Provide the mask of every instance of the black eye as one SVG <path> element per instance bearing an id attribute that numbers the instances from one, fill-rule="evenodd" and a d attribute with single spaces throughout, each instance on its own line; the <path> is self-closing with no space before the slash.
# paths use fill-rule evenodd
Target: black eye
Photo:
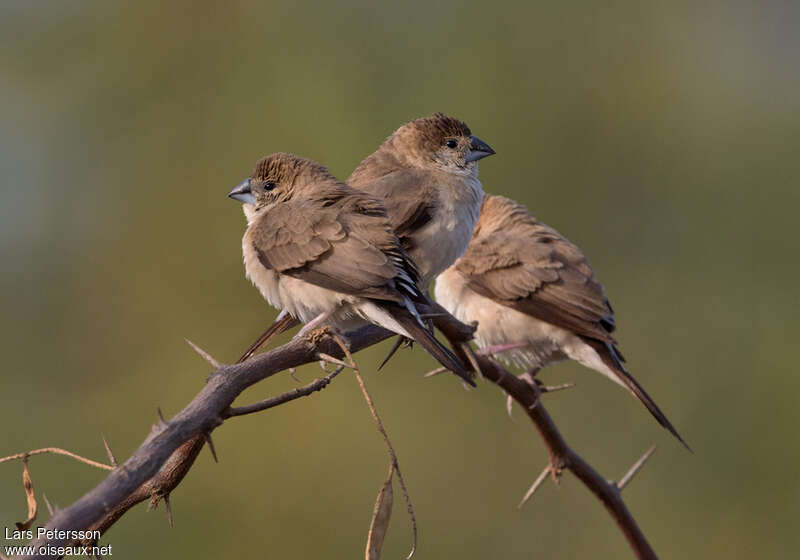
<path id="1" fill-rule="evenodd" d="M 264 187 L 266 191 L 270 191 L 274 189 L 276 186 L 276 184 L 272 181 L 267 181 L 264 186 Z"/>
<path id="2" fill-rule="evenodd" d="M 445 144 L 446 144 L 447 147 L 452 149 L 456 148 L 458 144 L 456 140 L 454 139 L 448 139 Z"/>

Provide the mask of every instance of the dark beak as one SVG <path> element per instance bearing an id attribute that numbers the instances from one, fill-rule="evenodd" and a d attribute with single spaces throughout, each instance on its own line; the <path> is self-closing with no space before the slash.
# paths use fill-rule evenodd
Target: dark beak
<path id="1" fill-rule="evenodd" d="M 488 156 L 490 156 L 496 153 L 490 146 L 476 136 L 473 135 L 469 138 L 471 139 L 470 150 L 466 157 L 466 162 L 477 161 Z"/>
<path id="2" fill-rule="evenodd" d="M 255 205 L 257 201 L 251 191 L 250 184 L 250 179 L 248 178 L 239 184 L 232 190 L 228 193 L 228 197 L 239 201 L 243 203 Z"/>

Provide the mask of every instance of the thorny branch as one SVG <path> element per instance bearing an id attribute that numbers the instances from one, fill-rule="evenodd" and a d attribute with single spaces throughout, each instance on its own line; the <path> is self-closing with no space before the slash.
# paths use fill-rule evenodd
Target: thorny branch
<path id="1" fill-rule="evenodd" d="M 282 371 L 319 360 L 321 353 L 340 358 L 345 356 L 338 344 L 330 337 L 310 339 L 306 337 L 294 339 L 281 347 L 268 351 L 240 364 L 222 365 L 210 374 L 204 387 L 187 406 L 170 420 L 157 423 L 150 434 L 130 458 L 112 471 L 104 480 L 69 507 L 55 512 L 46 525 L 46 529 L 73 530 L 97 530 L 104 533 L 134 505 L 149 500 L 152 508 L 177 487 L 191 467 L 204 444 L 208 441 L 207 436 L 225 420 L 235 399 L 247 388 Z M 367 326 L 348 334 L 346 342 L 353 353 L 391 336 L 390 332 L 374 326 Z M 65 538 L 41 538 L 28 543 L 37 549 L 42 546 L 63 547 L 69 544 Z M 34 558 L 59 558 L 55 555 L 35 555 Z M 292 397 L 282 397 L 287 401 L 304 395 L 299 393 Z M 204 353 L 207 360 L 214 360 Z"/>
<path id="2" fill-rule="evenodd" d="M 566 442 L 541 401 L 542 391 L 538 383 L 532 383 L 507 371 L 495 361 L 485 356 L 475 355 L 483 377 L 499 386 L 524 409 L 543 439 L 549 454 L 549 464 L 534 484 L 533 491 L 543 482 L 549 472 L 556 481 L 564 469 L 570 471 L 601 501 L 628 541 L 637 558 L 650 560 L 658 558 L 621 497 L 622 483 L 609 482 L 596 471 L 576 452 Z M 460 343 L 464 342 L 464 326 L 446 317 L 434 319 L 435 323 L 456 350 L 461 348 Z M 626 484 L 653 451 L 652 447 L 622 479 Z"/>
<path id="3" fill-rule="evenodd" d="M 134 505 L 149 500 L 151 507 L 164 500 L 168 506 L 169 495 L 180 483 L 191 467 L 211 432 L 228 418 L 267 409 L 322 389 L 338 374 L 338 370 L 306 386 L 262 402 L 240 407 L 232 407 L 233 402 L 245 389 L 279 372 L 321 359 L 332 361 L 346 357 L 332 337 L 297 338 L 240 364 L 221 365 L 208 354 L 192 345 L 215 368 L 202 389 L 187 406 L 170 420 L 159 422 L 138 449 L 120 467 L 107 447 L 113 470 L 103 481 L 70 506 L 54 513 L 46 525 L 46 529 L 106 531 Z M 620 490 L 641 465 L 635 465 L 619 484 L 607 481 L 568 446 L 540 401 L 542 390 L 536 383 L 530 383 L 511 374 L 493 360 L 465 349 L 475 329 L 457 321 L 435 304 L 430 316 L 464 362 L 473 364 L 483 377 L 498 385 L 526 411 L 547 446 L 550 462 L 542 480 L 548 473 L 557 478 L 565 468 L 569 470 L 598 497 L 615 520 L 639 559 L 657 558 L 621 497 Z M 348 334 L 346 343 L 352 353 L 391 337 L 391 332 L 373 326 L 368 326 Z M 66 546 L 71 543 L 62 538 L 33 540 L 30 545 Z M 36 558 L 58 558 L 45 555 Z"/>

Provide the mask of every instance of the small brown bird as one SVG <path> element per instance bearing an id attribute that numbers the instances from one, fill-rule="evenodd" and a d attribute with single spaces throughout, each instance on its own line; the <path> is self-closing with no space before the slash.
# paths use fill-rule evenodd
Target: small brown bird
<path id="1" fill-rule="evenodd" d="M 395 232 L 417 266 L 421 280 L 421 286 L 424 290 L 431 280 L 452 264 L 466 249 L 479 214 L 483 193 L 478 176 L 478 160 L 496 153 L 491 147 L 472 134 L 468 126 L 457 119 L 439 113 L 434 116 L 415 120 L 405 124 L 388 137 L 376 151 L 361 162 L 346 182 L 352 186 L 378 197 L 383 201 Z"/>
<path id="2" fill-rule="evenodd" d="M 306 324 L 301 334 L 325 323 L 336 328 L 346 328 L 349 320 L 361 318 L 417 341 L 444 366 L 472 384 L 471 377 L 456 357 L 434 337 L 421 320 L 414 304 L 427 301 L 417 286 L 417 271 L 394 234 L 384 208 L 377 198 L 359 191 L 336 179 L 325 168 L 310 160 L 284 153 L 278 153 L 262 158 L 257 164 L 251 176 L 231 191 L 228 196 L 244 203 L 248 224 L 242 243 L 246 273 L 270 304 Z"/>
<path id="3" fill-rule="evenodd" d="M 604 375 L 628 390 L 645 405 L 656 420 L 688 448 L 684 441 L 656 404 L 625 368 L 615 339 L 611 334 L 615 329 L 614 313 L 583 252 L 552 228 L 534 219 L 523 206 L 505 197 L 488 195 L 484 199 L 479 220 L 466 253 L 436 280 L 435 297 L 440 304 L 463 322 L 477 321 L 476 341 L 479 347 L 519 365 L 537 369 L 569 358 Z"/>

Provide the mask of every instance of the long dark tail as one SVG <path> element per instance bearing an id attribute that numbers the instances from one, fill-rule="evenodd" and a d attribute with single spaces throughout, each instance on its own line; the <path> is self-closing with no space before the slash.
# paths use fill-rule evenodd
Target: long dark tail
<path id="1" fill-rule="evenodd" d="M 584 339 L 584 341 L 594 348 L 607 366 L 615 373 L 617 377 L 629 390 L 648 410 L 657 421 L 675 437 L 691 452 L 692 450 L 680 435 L 654 401 L 632 376 L 627 371 L 622 363 L 621 357 L 613 345 L 605 342 L 589 339 Z"/>
<path id="2" fill-rule="evenodd" d="M 284 332 L 299 323 L 299 322 L 290 315 L 286 314 L 273 322 L 246 351 L 235 363 L 243 362 L 253 355 L 257 350 L 272 338 Z"/>
<path id="3" fill-rule="evenodd" d="M 421 325 L 418 318 L 411 314 L 409 310 L 400 305 L 391 303 L 384 306 L 392 316 L 408 333 L 418 343 L 443 366 L 457 375 L 473 387 L 476 385 L 470 374 L 460 360 L 427 329 Z"/>

